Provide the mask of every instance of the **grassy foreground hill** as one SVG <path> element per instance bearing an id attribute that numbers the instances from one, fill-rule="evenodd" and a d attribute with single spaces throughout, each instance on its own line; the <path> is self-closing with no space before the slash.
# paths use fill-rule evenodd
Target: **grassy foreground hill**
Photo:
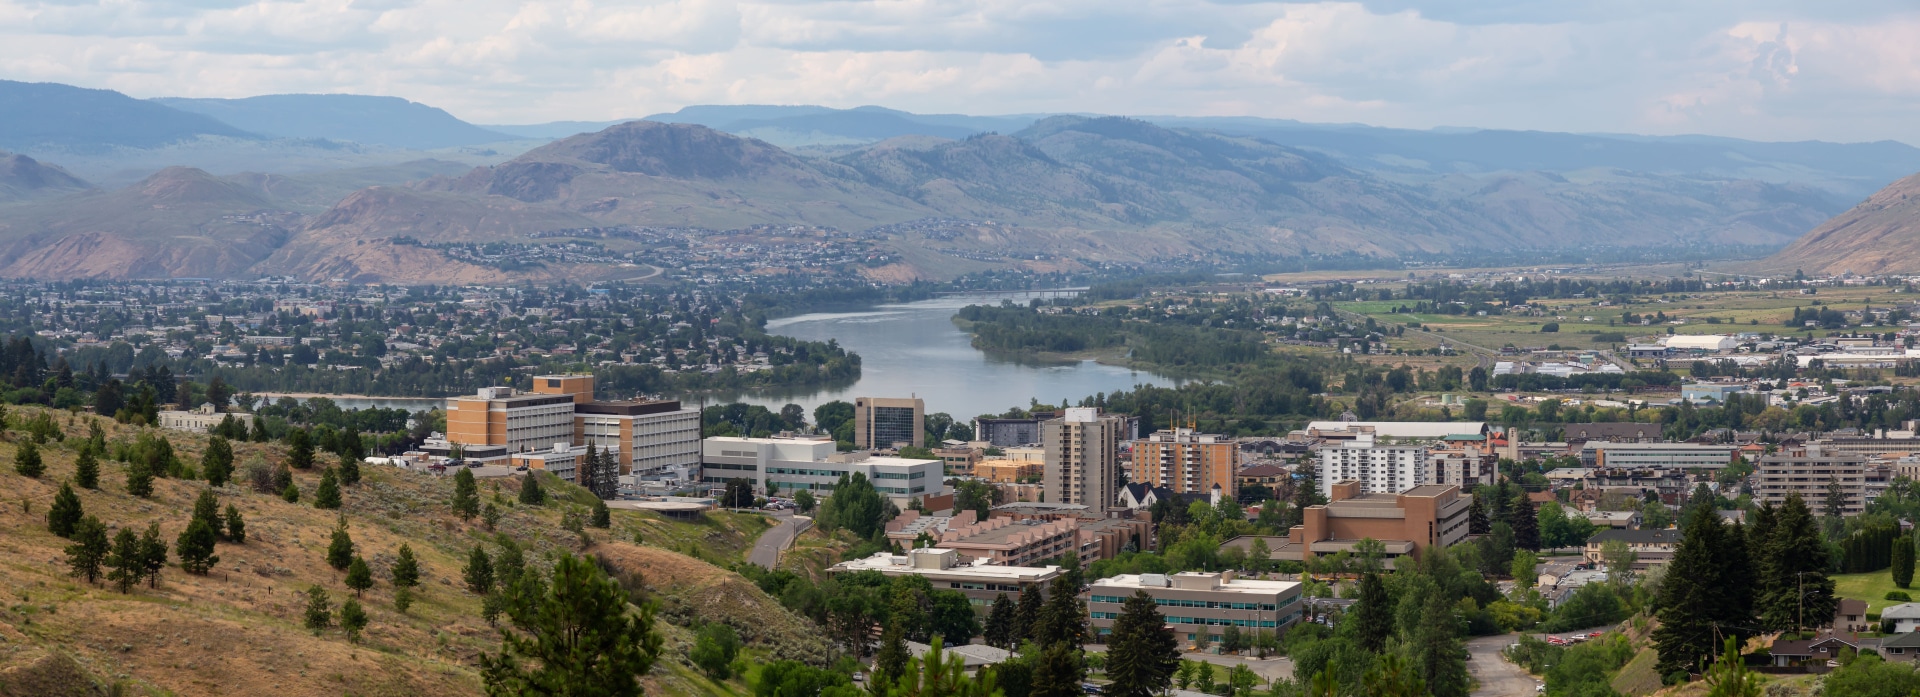
<path id="1" fill-rule="evenodd" d="M 567 510 L 582 511 L 580 490 L 546 477 L 549 503 L 539 506 L 515 505 L 520 479 L 480 483 L 481 500 L 501 510 L 494 533 L 478 518 L 465 522 L 451 511 L 452 478 L 366 465 L 360 484 L 343 487 L 344 506 L 337 512 L 311 506 L 321 470 L 294 472 L 300 503 L 252 490 L 248 468 L 279 466 L 286 452 L 279 444 L 235 443 L 236 482 L 215 489 L 221 505 L 234 504 L 246 521 L 246 542 L 218 544 L 219 563 L 204 577 L 183 573 L 171 551 L 207 481 L 157 478 L 147 499 L 127 493 L 127 464 L 100 459 L 99 490 L 76 489 L 86 513 L 98 517 L 112 532 L 158 523 L 172 561 L 153 588 L 143 584 L 124 594 L 105 582 L 90 584 L 69 574 L 64 539 L 47 531 L 47 512 L 62 483 L 75 477 L 75 458 L 94 417 L 51 412 L 68 437 L 39 446 L 47 470 L 37 478 L 18 475 L 11 464 L 27 433 L 7 431 L 0 447 L 0 584 L 8 595 L 0 606 L 0 695 L 479 695 L 478 656 L 499 649 L 499 633 L 482 618 L 482 598 L 466 589 L 460 570 L 474 544 L 498 553 L 502 535 L 525 550 L 528 569 L 547 569 L 558 551 L 591 553 L 638 600 L 655 603 L 665 646 L 645 684 L 649 694 L 733 694 L 744 688 L 708 681 L 687 664 L 692 632 L 682 626 L 716 620 L 736 627 L 755 655 L 823 662 L 828 658 L 818 631 L 735 574 L 652 544 L 698 546 L 703 556 L 723 563 L 736 559 L 769 524 L 761 515 L 719 513 L 700 523 L 669 522 L 647 513 L 615 510 L 610 529 L 565 530 L 561 522 Z M 315 584 L 327 590 L 335 613 L 353 593 L 326 560 L 330 537 L 341 520 L 376 582 L 360 599 L 372 621 L 355 644 L 337 626 L 317 633 L 303 627 L 307 590 Z M 419 560 L 421 581 L 408 612 L 396 611 L 389 572 L 403 542 Z M 169 433 L 179 460 L 198 464 L 207 436 Z M 99 418 L 109 441 L 133 441 L 139 429 Z M 7 421 L 17 424 L 40 410 L 13 407 Z"/>

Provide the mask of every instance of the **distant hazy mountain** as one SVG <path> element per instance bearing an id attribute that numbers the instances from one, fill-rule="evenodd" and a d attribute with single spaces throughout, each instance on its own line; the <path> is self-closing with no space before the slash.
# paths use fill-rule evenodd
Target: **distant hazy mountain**
<path id="1" fill-rule="evenodd" d="M 1025 116 L 974 116 L 945 114 L 923 115 L 874 106 L 840 109 L 815 106 L 744 106 L 691 106 L 672 113 L 648 116 L 647 120 L 671 123 L 692 123 L 739 135 L 751 136 L 779 146 L 867 144 L 905 135 L 925 135 L 949 138 L 960 138 L 984 132 L 1012 132 L 1032 124 L 1039 117 Z"/>
<path id="2" fill-rule="evenodd" d="M 441 109 L 395 97 L 337 94 L 283 94 L 234 99 L 161 98 L 152 101 L 185 111 L 206 115 L 247 131 L 271 137 L 323 139 L 424 150 L 515 140 L 515 135 L 489 130 L 460 120 Z"/>
<path id="3" fill-rule="evenodd" d="M 1852 208 L 1818 226 L 1787 248 L 1756 265 L 1756 269 L 1778 272 L 1804 271 L 1809 274 L 1832 274 L 1850 272 L 1859 274 L 1920 273 L 1920 175 L 1913 175 L 1893 183 Z"/>
<path id="4" fill-rule="evenodd" d="M 42 163 L 30 157 L 12 153 L 0 152 L 0 202 L 15 201 L 61 194 L 69 194 L 88 189 L 90 185 L 59 167 Z"/>
<path id="5" fill-rule="evenodd" d="M 14 151 L 55 149 L 89 152 L 117 147 L 152 148 L 203 136 L 254 137 L 242 129 L 203 115 L 181 111 L 158 103 L 135 99 L 114 91 L 88 89 L 53 83 L 29 83 L 0 80 L 0 148 Z"/>
<path id="6" fill-rule="evenodd" d="M 599 122 L 581 121 L 558 121 L 538 124 L 518 125 L 484 125 L 482 128 L 523 138 L 534 139 L 559 139 L 584 133 L 596 132 L 617 124 L 637 119 L 624 119 L 620 120 Z"/>

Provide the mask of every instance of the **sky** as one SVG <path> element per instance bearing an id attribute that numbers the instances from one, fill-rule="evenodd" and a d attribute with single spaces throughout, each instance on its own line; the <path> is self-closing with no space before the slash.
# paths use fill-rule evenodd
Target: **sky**
<path id="1" fill-rule="evenodd" d="M 924 113 L 998 114 L 1071 112 L 1137 115 L 1250 116 L 1416 128 L 1467 127 L 1660 134 L 1697 133 L 1769 140 L 1920 141 L 1920 3 L 1913 0 L 1366 0 L 1355 2 L 1265 2 L 1234 0 L 525 0 L 0 0 L 0 78 L 114 89 L 134 96 L 237 97 L 278 93 L 349 93 L 397 96 L 440 107 L 472 123 L 505 124 L 637 117 L 698 104 L 878 105 Z"/>

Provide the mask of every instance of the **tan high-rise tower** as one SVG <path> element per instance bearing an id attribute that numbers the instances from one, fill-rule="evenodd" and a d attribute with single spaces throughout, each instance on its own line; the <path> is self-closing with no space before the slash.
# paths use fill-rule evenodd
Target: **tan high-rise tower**
<path id="1" fill-rule="evenodd" d="M 1119 489 L 1119 453 L 1129 422 L 1124 416 L 1102 414 L 1098 408 L 1067 408 L 1062 416 L 1042 423 L 1042 442 L 1044 453 L 1043 489 L 1046 502 L 1087 505 L 1092 513 L 1101 514 L 1116 506 Z"/>

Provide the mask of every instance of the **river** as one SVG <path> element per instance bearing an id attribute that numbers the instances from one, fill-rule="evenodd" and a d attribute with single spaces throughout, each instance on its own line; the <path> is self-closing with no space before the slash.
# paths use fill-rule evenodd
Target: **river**
<path id="1" fill-rule="evenodd" d="M 817 342 L 832 339 L 862 358 L 861 376 L 849 385 L 769 390 L 719 397 L 718 402 L 743 401 L 776 410 L 791 402 L 806 408 L 810 418 L 815 406 L 834 400 L 852 401 L 856 397 L 920 397 L 929 413 L 946 412 L 959 421 L 1029 405 L 1032 399 L 1051 404 L 1063 399 L 1075 400 L 1098 393 L 1130 390 L 1138 384 L 1173 385 L 1177 381 L 1150 373 L 1088 361 L 1060 364 L 1038 364 L 992 355 L 971 347 L 970 337 L 950 320 L 957 310 L 971 304 L 999 303 L 1003 298 L 1025 304 L 1026 295 L 996 295 L 988 296 L 952 296 L 903 304 L 878 306 L 868 311 L 808 314 L 768 321 L 768 332 Z"/>

